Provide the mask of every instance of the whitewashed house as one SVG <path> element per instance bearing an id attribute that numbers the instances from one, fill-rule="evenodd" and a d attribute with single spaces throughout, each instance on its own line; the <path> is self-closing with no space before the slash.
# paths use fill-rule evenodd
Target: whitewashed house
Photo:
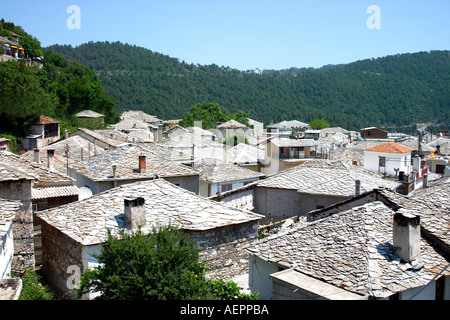
<path id="1" fill-rule="evenodd" d="M 299 223 L 287 231 L 265 238 L 249 248 L 249 285 L 252 292 L 259 292 L 262 300 L 403 300 L 450 300 L 450 272 L 448 268 L 449 239 L 448 232 L 448 204 L 449 186 L 448 179 L 445 183 L 422 189 L 412 197 L 406 197 L 396 193 L 381 189 L 321 210 L 320 214 L 329 214 L 311 223 Z"/>
<path id="2" fill-rule="evenodd" d="M 411 155 L 412 150 L 392 141 L 390 142 L 381 144 L 368 148 L 364 149 L 364 169 L 366 169 L 377 173 L 394 176 L 408 175 L 412 172 Z"/>

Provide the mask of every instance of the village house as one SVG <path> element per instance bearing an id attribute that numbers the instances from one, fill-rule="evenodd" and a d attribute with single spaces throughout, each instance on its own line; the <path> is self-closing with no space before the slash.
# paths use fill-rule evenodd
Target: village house
<path id="1" fill-rule="evenodd" d="M 174 162 L 168 158 L 169 152 L 166 153 L 158 152 L 143 147 L 138 144 L 125 144 L 118 146 L 109 148 L 108 150 L 83 162 L 77 162 L 72 164 L 69 169 L 71 177 L 76 181 L 75 184 L 79 187 L 84 187 L 89 188 L 94 195 L 121 185 L 144 180 L 151 180 L 160 177 L 185 189 L 198 194 L 200 185 L 199 178 L 199 173 L 187 166 Z"/>
<path id="2" fill-rule="evenodd" d="M 254 171 L 260 172 L 261 171 L 260 167 L 261 163 L 264 159 L 265 152 L 264 149 L 260 149 L 260 148 L 243 143 L 240 143 L 232 147 L 227 146 L 226 151 L 226 161 Z"/>
<path id="3" fill-rule="evenodd" d="M 298 223 L 289 230 L 268 237 L 249 247 L 249 284 L 252 291 L 259 291 L 260 299 L 305 300 L 362 300 L 370 299 L 429 300 L 450 300 L 448 259 L 450 252 L 450 240 L 448 232 L 450 183 L 448 179 L 443 181 L 435 181 L 432 186 L 415 191 L 407 197 L 384 189 L 371 191 L 333 206 L 309 213 L 314 222 Z"/>
<path id="4" fill-rule="evenodd" d="M 31 192 L 32 226 L 33 237 L 28 241 L 33 241 L 34 266 L 41 264 L 40 220 L 34 215 L 37 211 L 55 207 L 79 200 L 80 191 L 77 187 L 73 185 L 73 179 L 66 175 L 57 172 L 54 168 L 55 159 L 52 150 L 48 150 L 47 155 L 47 160 L 48 166 L 44 166 L 39 160 L 41 154 L 37 149 L 33 152 L 35 156 L 33 160 L 29 160 L 25 157 L 21 157 L 17 155 L 7 152 L 0 152 L 0 161 L 12 170 L 23 171 L 30 175 L 33 179 L 32 183 L 28 186 Z M 11 199 L 17 199 L 17 195 L 11 196 L 3 196 L 0 192 L 0 197 Z M 24 190 L 24 196 L 28 197 L 28 190 Z M 30 228 L 27 224 L 26 228 Z"/>
<path id="5" fill-rule="evenodd" d="M 360 130 L 360 137 L 364 139 L 387 139 L 388 137 L 387 131 L 382 130 L 375 127 L 368 127 Z"/>
<path id="6" fill-rule="evenodd" d="M 200 195 L 207 197 L 235 189 L 259 180 L 266 175 L 259 172 L 244 168 L 241 167 L 232 163 L 215 159 L 204 159 L 195 161 L 192 165 L 192 168 L 200 173 Z"/>
<path id="7" fill-rule="evenodd" d="M 105 122 L 104 120 L 105 116 L 104 115 L 99 113 L 92 110 L 84 110 L 82 111 L 77 113 L 76 116 L 78 119 L 78 123 L 80 127 L 83 127 L 93 129 L 99 129 L 103 128 Z"/>
<path id="8" fill-rule="evenodd" d="M 391 142 L 380 144 L 373 147 L 364 149 L 364 168 L 371 171 L 386 175 L 390 175 L 396 177 L 410 174 L 412 170 L 411 161 L 411 149 L 405 147 L 395 142 L 391 141 Z"/>
<path id="9" fill-rule="evenodd" d="M 168 226 L 179 227 L 202 249 L 204 259 L 217 268 L 227 268 L 226 263 L 214 264 L 214 260 L 225 258 L 215 250 L 215 248 L 242 240 L 255 239 L 258 233 L 258 220 L 262 217 L 252 212 L 233 208 L 204 198 L 161 179 L 143 181 L 125 185 L 97 194 L 90 198 L 61 207 L 47 210 L 38 214 L 43 223 L 43 260 L 42 271 L 47 281 L 64 294 L 66 299 L 73 299 L 77 293 L 68 284 L 74 267 L 78 267 L 82 275 L 88 268 L 99 266 L 94 255 L 106 240 L 108 229 L 114 236 L 120 229 L 135 230 L 139 227 L 143 233 L 152 232 L 154 227 Z"/>
<path id="10" fill-rule="evenodd" d="M 22 272 L 24 268 L 34 268 L 35 264 L 33 231 L 32 194 L 32 187 L 36 178 L 16 165 L 12 166 L 0 160 L 0 198 L 7 200 L 15 200 L 19 201 L 19 207 L 14 216 L 12 223 L 13 227 L 14 249 L 14 255 L 11 267 L 11 270 L 16 273 Z M 6 153 L 3 150 L 0 154 Z"/>
<path id="11" fill-rule="evenodd" d="M 225 151 L 226 147 L 213 132 L 203 129 L 198 126 L 185 128 L 179 127 L 175 127 L 163 136 L 167 137 L 161 144 L 170 149 L 180 152 L 182 152 L 187 155 L 193 160 L 195 159 L 212 158 L 221 160 L 225 160 Z"/>
<path id="12" fill-rule="evenodd" d="M 290 138 L 292 134 L 292 130 L 295 129 L 305 130 L 309 128 L 309 124 L 296 120 L 292 120 L 290 121 L 282 121 L 274 124 L 266 125 L 265 138 L 275 137 L 276 138 Z"/>
<path id="13" fill-rule="evenodd" d="M 242 124 L 237 121 L 233 119 L 232 119 L 228 121 L 220 124 L 216 126 L 216 135 L 219 139 L 221 141 L 227 137 L 231 136 L 235 134 L 238 134 L 244 137 L 249 129 L 246 125 Z"/>
<path id="14" fill-rule="evenodd" d="M 140 120 L 150 125 L 155 126 L 161 125 L 163 121 L 155 116 L 151 115 L 139 110 L 132 110 L 130 111 L 126 111 L 122 113 L 121 118 L 122 119 Z"/>
<path id="15" fill-rule="evenodd" d="M 30 126 L 28 129 L 29 133 L 26 137 L 22 139 L 22 147 L 26 150 L 32 150 L 38 148 L 44 147 L 59 139 L 60 137 L 60 122 L 45 116 L 40 116 L 38 121 Z"/>
<path id="16" fill-rule="evenodd" d="M 317 145 L 314 140 L 304 139 L 288 139 L 270 138 L 265 141 L 265 154 L 261 166 L 261 172 L 267 175 L 279 172 L 296 166 L 307 161 L 309 159 L 313 158 L 315 154 L 315 148 Z"/>
<path id="17" fill-rule="evenodd" d="M 384 179 L 380 176 L 364 169 L 337 161 L 330 161 L 315 159 L 268 177 L 255 185 L 253 198 L 255 211 L 266 216 L 267 220 L 280 220 L 288 217 L 305 215 L 310 211 L 329 206 L 359 194 L 380 187 L 384 187 L 394 190 L 401 184 L 397 182 Z"/>

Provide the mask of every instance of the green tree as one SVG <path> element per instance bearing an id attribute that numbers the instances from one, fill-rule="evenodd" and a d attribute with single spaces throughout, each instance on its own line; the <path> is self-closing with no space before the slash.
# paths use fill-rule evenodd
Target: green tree
<path id="1" fill-rule="evenodd" d="M 37 120 L 42 113 L 51 103 L 50 98 L 40 85 L 39 79 L 35 73 L 35 68 L 28 67 L 21 61 L 8 61 L 0 63 L 0 96 L 0 119 L 2 122 L 2 131 L 11 133 L 17 136 L 24 136 L 26 132 L 26 128 L 32 123 Z"/>
<path id="2" fill-rule="evenodd" d="M 220 109 L 219 105 L 216 103 L 204 103 L 200 104 L 197 104 L 192 107 L 188 113 L 184 116 L 182 121 L 178 124 L 183 127 L 193 127 L 194 125 L 195 121 L 202 121 L 202 129 L 209 129 L 216 128 L 216 124 L 228 121 L 229 119 Z"/>
<path id="3" fill-rule="evenodd" d="M 31 58 L 34 58 L 39 57 L 44 55 L 44 52 L 38 39 L 28 34 L 23 37 L 19 39 L 19 43 L 25 50 L 26 55 Z"/>
<path id="4" fill-rule="evenodd" d="M 318 129 L 329 128 L 330 126 L 329 122 L 323 119 L 315 118 L 317 119 L 315 119 L 309 123 L 310 127 L 313 129 Z"/>
<path id="5" fill-rule="evenodd" d="M 204 263 L 199 262 L 199 253 L 194 243 L 185 236 L 182 230 L 170 227 L 155 229 L 149 235 L 145 235 L 139 230 L 132 233 L 121 231 L 118 237 L 114 237 L 109 232 L 107 241 L 103 245 L 100 253 L 96 256 L 101 267 L 86 272 L 82 277 L 80 294 L 91 290 L 102 293 L 99 299 L 112 300 L 166 300 L 199 299 L 206 296 L 208 292 L 208 285 L 204 277 Z"/>
<path id="6" fill-rule="evenodd" d="M 46 286 L 42 282 L 42 278 L 34 271 L 30 269 L 25 269 L 24 273 L 20 277 L 22 281 L 22 290 L 20 295 L 19 300 L 54 300 L 54 296 Z"/>

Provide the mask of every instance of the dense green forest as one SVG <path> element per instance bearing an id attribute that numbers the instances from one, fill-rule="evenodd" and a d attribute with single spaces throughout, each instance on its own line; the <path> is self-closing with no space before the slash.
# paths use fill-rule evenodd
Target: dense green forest
<path id="1" fill-rule="evenodd" d="M 115 100 L 105 92 L 97 74 L 89 68 L 73 61 L 69 62 L 59 54 L 48 50 L 44 53 L 38 40 L 25 32 L 21 27 L 16 26 L 12 23 L 6 22 L 2 19 L 0 23 L 0 34 L 7 36 L 11 31 L 24 37 L 19 42 L 28 43 L 29 47 L 23 45 L 26 50 L 27 58 L 34 58 L 38 54 L 43 54 L 43 67 L 27 66 L 26 59 L 14 60 L 0 63 L 0 120 L 2 124 L 0 134 L 21 138 L 26 135 L 28 126 L 39 119 L 39 115 L 44 115 L 60 121 L 63 129 L 77 126 L 77 119 L 74 114 L 86 109 L 90 109 L 105 114 L 105 122 L 112 123 L 119 121 L 119 115 L 115 110 Z M 31 54 L 26 48 L 30 48 Z"/>
<path id="2" fill-rule="evenodd" d="M 70 61 L 76 61 L 94 70 L 109 95 L 117 100 L 116 110 L 141 110 L 164 119 L 181 119 L 193 105 L 206 102 L 217 103 L 223 112 L 236 113 L 239 109 L 248 114 L 249 118 L 268 123 L 294 119 L 308 123 L 317 118 L 325 119 L 332 125 L 357 130 L 366 126 L 405 126 L 414 123 L 432 123 L 435 128 L 449 128 L 450 92 L 450 51 L 436 51 L 401 54 L 374 59 L 369 59 L 343 65 L 331 65 L 320 68 L 293 68 L 285 70 L 243 71 L 221 66 L 191 64 L 138 46 L 114 42 L 90 42 L 79 46 L 55 45 L 44 49 L 60 53 Z"/>

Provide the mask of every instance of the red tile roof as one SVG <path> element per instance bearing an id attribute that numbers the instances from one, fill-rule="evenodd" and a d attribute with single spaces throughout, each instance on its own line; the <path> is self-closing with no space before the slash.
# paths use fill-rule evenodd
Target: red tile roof
<path id="1" fill-rule="evenodd" d="M 385 153 L 407 153 L 412 151 L 414 150 L 412 150 L 392 141 L 391 142 L 382 144 L 369 148 L 364 149 L 364 151 L 378 152 Z"/>

